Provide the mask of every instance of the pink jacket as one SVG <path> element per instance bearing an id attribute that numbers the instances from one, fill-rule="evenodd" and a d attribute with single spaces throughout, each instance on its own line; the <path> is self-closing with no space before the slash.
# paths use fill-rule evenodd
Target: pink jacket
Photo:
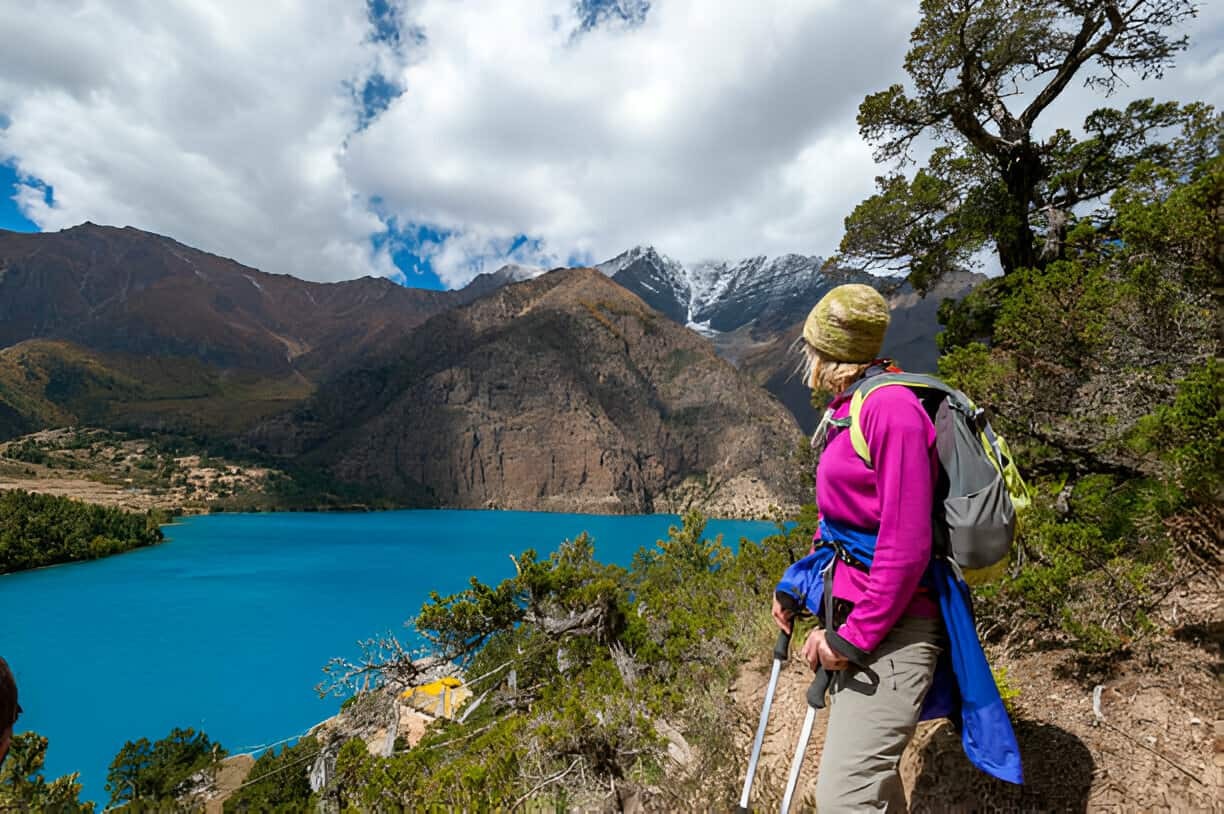
<path id="1" fill-rule="evenodd" d="M 932 538 L 931 514 L 938 468 L 934 426 L 916 396 L 904 387 L 885 387 L 874 392 L 865 402 L 859 419 L 874 463 L 869 469 L 852 448 L 848 430 L 831 429 L 816 472 L 817 505 L 823 518 L 879 534 L 870 574 L 842 564 L 835 570 L 833 596 L 855 603 L 846 621 L 836 632 L 838 637 L 864 653 L 871 653 L 903 615 L 938 617 L 938 605 L 918 584 L 930 561 Z M 832 405 L 835 419 L 849 416 L 850 397 L 839 397 Z"/>

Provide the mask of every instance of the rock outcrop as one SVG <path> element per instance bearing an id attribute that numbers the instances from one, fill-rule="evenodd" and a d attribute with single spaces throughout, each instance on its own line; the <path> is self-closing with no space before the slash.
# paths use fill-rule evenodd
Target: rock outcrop
<path id="1" fill-rule="evenodd" d="M 790 458 L 800 434 L 784 407 L 726 362 L 702 338 L 667 319 L 595 270 L 558 270 L 502 289 L 468 306 L 440 314 L 421 326 L 400 348 L 393 364 L 353 371 L 322 387 L 306 406 L 261 425 L 249 439 L 270 452 L 325 464 L 339 478 L 376 487 L 400 498 L 427 498 L 433 505 L 615 513 L 673 510 L 687 503 L 721 514 L 719 503 L 734 493 L 741 514 L 760 514 L 770 503 L 789 506 L 795 503 Z M 703 483 L 703 489 L 681 489 L 686 481 Z"/>

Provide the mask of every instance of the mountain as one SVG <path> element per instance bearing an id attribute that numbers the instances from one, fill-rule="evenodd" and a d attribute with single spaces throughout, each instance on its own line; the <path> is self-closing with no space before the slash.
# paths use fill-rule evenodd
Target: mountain
<path id="1" fill-rule="evenodd" d="M 678 323 L 684 325 L 690 323 L 692 292 L 687 272 L 679 263 L 660 255 L 652 248 L 637 247 L 595 267 L 618 284 L 635 294 L 651 307 Z"/>
<path id="2" fill-rule="evenodd" d="M 922 299 L 903 279 L 829 267 L 821 257 L 790 254 L 774 258 L 758 256 L 736 262 L 708 261 L 686 267 L 648 247 L 637 247 L 595 267 L 671 319 L 708 335 L 728 358 L 736 360 L 756 344 L 768 343 L 804 319 L 812 306 L 831 288 L 846 283 L 867 283 L 884 293 L 892 306 L 894 327 L 886 339 L 885 354 L 904 360 L 911 370 L 934 371 L 935 357 L 933 338 L 938 326 L 934 315 L 943 296 L 960 296 L 982 278 L 979 274 L 961 276 Z"/>
<path id="3" fill-rule="evenodd" d="M 316 463 L 344 480 L 366 484 L 402 498 L 449 506 L 508 507 L 562 511 L 643 512 L 675 510 L 691 502 L 720 508 L 723 513 L 748 513 L 793 503 L 790 459 L 800 433 L 786 409 L 715 353 L 709 343 L 658 314 L 642 300 L 594 270 L 556 270 L 431 318 L 398 346 L 393 363 L 353 370 L 325 385 L 299 409 L 262 423 L 247 439 L 265 452 Z"/>
<path id="4" fill-rule="evenodd" d="M 85 224 L 58 232 L 29 234 L 0 230 L 0 440 L 45 427 L 84 422 L 113 427 L 233 435 L 268 414 L 280 412 L 309 395 L 317 384 L 359 363 L 372 363 L 432 315 L 482 296 L 480 281 L 464 291 L 426 291 L 371 277 L 328 285 L 267 273 L 145 231 Z M 488 290 L 526 276 L 527 270 L 515 269 L 496 273 Z"/>
<path id="5" fill-rule="evenodd" d="M 954 274 L 941 281 L 923 298 L 902 277 L 885 277 L 827 266 L 822 258 L 790 254 L 770 259 L 761 255 L 736 262 L 710 261 L 686 267 L 648 247 L 637 247 L 595 267 L 615 282 L 633 292 L 671 319 L 706 335 L 723 357 L 743 367 L 752 378 L 784 402 L 807 433 L 813 430 L 816 420 L 806 386 L 791 375 L 798 362 L 788 354 L 811 307 L 831 288 L 846 283 L 864 283 L 879 289 L 888 301 L 893 314 L 881 354 L 897 361 L 904 369 L 915 372 L 936 372 L 938 354 L 934 338 L 939 329 L 937 311 L 944 298 L 960 299 L 985 277 L 977 274 Z"/>
<path id="6" fill-rule="evenodd" d="M 794 364 L 785 351 L 807 309 L 831 286 L 853 279 L 893 287 L 894 319 L 886 343 L 910 369 L 931 369 L 937 295 L 923 300 L 898 281 L 822 270 L 821 260 L 797 255 L 685 266 L 641 246 L 591 270 L 542 270 L 513 264 L 481 276 L 460 291 L 423 291 L 372 278 L 327 285 L 266 273 L 147 232 L 85 224 L 62 232 L 30 235 L 0 231 L 0 439 L 47 427 L 82 423 L 134 431 L 184 432 L 246 444 L 410 502 L 443 505 L 630 511 L 660 510 L 693 500 L 727 507 L 786 502 L 786 465 L 797 429 L 780 404 L 753 383 L 769 388 L 807 428 L 812 421 L 803 384 L 787 378 Z"/>
<path id="7" fill-rule="evenodd" d="M 457 291 L 457 304 L 466 304 L 495 291 L 503 286 L 535 278 L 545 272 L 543 268 L 514 264 L 507 264 L 492 272 L 481 273 L 463 288 Z"/>
<path id="8" fill-rule="evenodd" d="M 761 256 L 746 259 L 736 263 L 708 262 L 694 266 L 691 271 L 693 282 L 693 321 L 723 334 L 750 325 L 753 337 L 761 337 L 783 329 L 804 316 L 816 301 L 831 288 L 842 283 L 855 282 L 881 286 L 895 285 L 899 280 L 877 277 L 864 273 L 821 270 L 826 262 L 820 257 L 790 254 L 771 259 Z"/>
<path id="9" fill-rule="evenodd" d="M 673 320 L 709 335 L 732 332 L 749 325 L 754 338 L 762 338 L 784 329 L 806 314 L 811 305 L 830 288 L 845 282 L 862 282 L 882 287 L 900 285 L 901 279 L 881 278 L 865 273 L 821 270 L 825 261 L 821 258 L 791 254 L 771 259 L 761 255 L 736 262 L 708 261 L 686 267 L 648 247 L 637 247 L 595 267 Z"/>
<path id="10" fill-rule="evenodd" d="M 222 368 L 281 375 L 296 373 L 312 378 L 343 366 L 352 358 L 402 336 L 431 315 L 455 304 L 455 293 L 409 289 L 384 279 L 368 278 L 330 284 L 308 282 L 286 275 L 273 275 L 188 247 L 171 239 L 128 227 L 124 229 L 86 224 L 54 233 L 29 234 L 0 231 L 0 348 L 31 339 L 65 340 L 97 352 L 190 358 Z"/>

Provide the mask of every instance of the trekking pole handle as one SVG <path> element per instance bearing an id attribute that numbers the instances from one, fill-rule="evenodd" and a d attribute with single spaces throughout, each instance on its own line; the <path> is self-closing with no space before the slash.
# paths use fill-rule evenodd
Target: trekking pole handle
<path id="1" fill-rule="evenodd" d="M 779 631 L 773 654 L 774 661 L 785 661 L 788 659 L 791 634 L 784 631 Z"/>
<path id="2" fill-rule="evenodd" d="M 774 593 L 779 605 L 790 615 L 793 632 L 795 619 L 798 615 L 799 605 L 795 598 L 787 592 L 779 590 Z M 785 631 L 780 631 L 774 649 L 774 659 L 778 661 L 786 661 L 788 657 L 790 642 L 792 634 Z"/>
<path id="3" fill-rule="evenodd" d="M 808 689 L 806 697 L 809 706 L 815 709 L 823 709 L 825 706 L 825 698 L 831 681 L 832 675 L 824 666 L 818 668 L 814 679 Z"/>

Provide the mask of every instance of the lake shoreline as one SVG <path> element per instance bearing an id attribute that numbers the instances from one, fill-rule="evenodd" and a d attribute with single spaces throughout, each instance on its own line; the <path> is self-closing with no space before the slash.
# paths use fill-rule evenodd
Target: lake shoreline
<path id="1" fill-rule="evenodd" d="M 232 508 L 223 503 L 212 505 L 184 505 L 169 496 L 87 480 L 66 478 L 18 478 L 0 475 L 0 491 L 19 490 L 68 498 L 96 505 L 118 508 L 134 512 L 161 511 L 172 517 L 203 516 L 217 514 L 338 513 L 373 513 L 391 511 L 511 511 L 557 514 L 579 514 L 595 516 L 635 516 L 643 513 L 626 511 L 620 512 L 596 511 L 597 507 L 608 504 L 594 502 L 580 510 L 549 509 L 530 506 L 452 506 L 384 503 L 322 503 L 297 506 L 276 505 L 272 502 Z M 749 511 L 697 505 L 697 509 L 710 519 L 772 522 L 769 511 Z M 693 504 L 679 504 L 661 497 L 662 508 L 645 514 L 682 514 Z M 776 507 L 781 517 L 793 516 L 798 506 Z"/>
<path id="2" fill-rule="evenodd" d="M 21 731 L 33 730 L 50 739 L 45 772 L 50 778 L 80 770 L 86 798 L 101 799 L 107 767 L 126 740 L 165 738 L 172 727 L 190 727 L 229 748 L 261 743 L 304 731 L 337 713 L 340 700 L 319 698 L 313 688 L 325 677 L 321 670 L 333 657 L 358 658 L 358 642 L 394 630 L 411 650 L 421 644 L 402 623 L 419 611 L 433 590 L 444 596 L 468 588 L 473 576 L 490 585 L 514 575 L 513 557 L 533 548 L 543 558 L 580 533 L 590 533 L 599 561 L 626 567 L 640 548 L 652 546 L 681 520 L 674 515 L 608 516 L 470 509 L 363 512 L 213 514 L 182 517 L 166 528 L 168 541 L 145 549 L 141 557 L 108 557 L 69 568 L 44 568 L 11 574 L 0 594 L 0 611 L 11 631 L 4 652 L 24 693 Z M 774 534 L 773 524 L 713 520 L 706 531 L 710 539 L 721 532 L 728 546 Z M 82 694 L 80 664 L 90 664 L 90 694 L 80 703 L 63 703 Z M 69 636 L 72 647 L 50 645 Z"/>

